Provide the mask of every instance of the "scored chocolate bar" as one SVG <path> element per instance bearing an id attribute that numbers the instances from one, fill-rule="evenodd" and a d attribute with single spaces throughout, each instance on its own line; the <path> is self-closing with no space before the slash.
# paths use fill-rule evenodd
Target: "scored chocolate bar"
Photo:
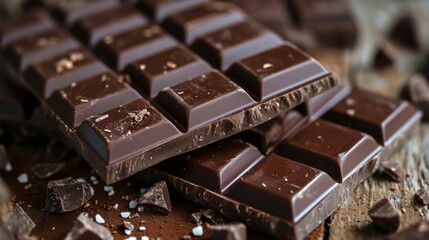
<path id="1" fill-rule="evenodd" d="M 320 119 L 306 125 L 294 135 L 280 143 L 271 154 L 264 155 L 256 148 L 247 142 L 233 138 L 228 138 L 188 153 L 172 158 L 142 172 L 138 176 L 145 181 L 152 182 L 166 180 L 170 186 L 190 200 L 212 209 L 234 220 L 243 222 L 274 237 L 281 239 L 302 239 L 341 205 L 356 187 L 376 170 L 380 162 L 388 160 L 393 152 L 399 151 L 404 138 L 408 138 L 417 133 L 422 114 L 406 102 L 386 98 L 357 89 L 353 89 L 329 111 L 335 111 L 347 99 L 356 99 L 356 105 L 373 105 L 381 99 L 387 104 L 380 104 L 378 108 L 366 108 L 364 115 L 378 116 L 377 128 L 385 128 L 385 121 L 395 121 L 399 123 L 392 129 L 393 137 L 385 144 L 376 140 L 380 129 L 367 129 L 365 133 L 359 130 L 358 126 L 348 124 L 362 118 L 362 109 L 356 107 L 356 114 L 351 116 L 340 115 L 336 118 L 338 123 Z M 312 112 L 303 112 L 302 117 L 310 120 Z M 402 111 L 402 104 L 410 107 L 409 111 Z M 401 112 L 398 118 L 397 111 Z"/>
<path id="2" fill-rule="evenodd" d="M 251 20 L 237 7 L 229 3 L 187 0 L 183 1 L 164 1 L 154 4 L 149 4 L 151 17 L 166 18 L 163 23 L 151 23 L 137 10 L 125 5 L 117 4 L 96 11 L 97 1 L 80 1 L 72 7 L 54 6 L 54 15 L 70 26 L 71 32 L 92 50 L 82 46 L 70 35 L 61 31 L 53 22 L 51 27 L 37 32 L 25 33 L 28 29 L 27 25 L 44 24 L 41 20 L 18 26 L 14 32 L 22 32 L 16 43 L 7 45 L 3 51 L 3 68 L 6 72 L 36 95 L 51 117 L 58 122 L 59 128 L 72 142 L 84 157 L 107 183 L 120 180 L 170 157 L 192 150 L 242 131 L 269 120 L 308 99 L 336 85 L 339 80 L 319 63 L 289 42 L 285 42 L 277 35 Z M 124 70 L 131 77 L 132 83 L 130 88 L 127 78 L 113 74 L 99 58 L 116 71 Z M 15 20 L 4 21 L 11 26 Z M 28 51 L 19 51 L 15 49 L 28 49 Z"/>

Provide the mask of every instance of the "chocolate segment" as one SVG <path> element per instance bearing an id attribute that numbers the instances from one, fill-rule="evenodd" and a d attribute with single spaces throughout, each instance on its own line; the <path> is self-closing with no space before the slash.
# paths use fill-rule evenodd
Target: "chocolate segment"
<path id="1" fill-rule="evenodd" d="M 248 94 L 218 71 L 212 71 L 182 83 L 167 88 L 160 92 L 155 100 L 170 117 L 184 130 L 188 131 L 201 125 L 215 120 L 251 105 L 253 102 Z"/>
<path id="2" fill-rule="evenodd" d="M 75 35 L 83 42 L 87 45 L 93 47 L 101 40 L 107 36 L 111 35 L 144 25 L 148 21 L 136 11 L 126 6 L 122 5 L 114 8 L 110 8 L 104 11 L 97 13 L 92 14 L 81 18 L 73 25 L 72 30 Z"/>
<path id="3" fill-rule="evenodd" d="M 369 160 L 380 150 L 380 146 L 369 136 L 360 132 L 335 124 L 322 120 L 317 120 L 308 127 L 289 140 L 285 141 L 279 149 L 280 154 L 294 160 L 324 171 L 330 175 L 334 180 L 340 183 L 344 181 L 352 174 L 357 165 Z"/>
<path id="4" fill-rule="evenodd" d="M 125 157 L 152 147 L 160 143 L 176 136 L 180 133 L 171 122 L 167 121 L 160 113 L 145 100 L 141 98 L 127 104 L 119 106 L 111 110 L 89 118 L 82 123 L 78 130 L 79 135 L 95 150 L 106 163 L 113 163 Z"/>
<path id="5" fill-rule="evenodd" d="M 34 11 L 27 12 L 23 15 L 17 16 L 14 18 L 9 19 L 0 21 L 0 41 L 1 47 L 5 47 L 8 44 L 23 37 L 47 30 L 54 27 L 54 23 L 49 17 L 47 13 L 41 10 L 32 10 Z"/>
<path id="6" fill-rule="evenodd" d="M 226 194 L 228 197 L 279 217 L 289 219 L 294 222 L 298 221 L 322 198 L 333 188 L 336 184 L 329 175 L 321 171 L 293 161 L 275 154 L 271 154 L 264 159 L 240 178 L 231 186 Z"/>
<path id="7" fill-rule="evenodd" d="M 233 64 L 227 72 L 235 81 L 247 91 L 258 101 L 267 99 L 279 94 L 282 91 L 295 88 L 301 85 L 314 80 L 315 78 L 322 77 L 328 73 L 321 65 L 298 49 L 291 44 L 279 46 L 241 60 Z"/>
<path id="8" fill-rule="evenodd" d="M 58 28 L 53 28 L 46 32 L 43 32 L 24 37 L 9 44 L 4 53 L 6 57 L 14 67 L 23 72 L 29 65 L 43 60 L 61 53 L 78 47 L 79 46 L 78 42 L 67 33 Z"/>
<path id="9" fill-rule="evenodd" d="M 349 95 L 330 110 L 324 117 L 329 120 L 352 128 L 366 133 L 370 135 L 381 145 L 388 145 L 395 136 L 399 129 L 407 123 L 411 116 L 415 114 L 415 110 L 408 102 L 389 98 L 358 89 L 354 89 Z"/>
<path id="10" fill-rule="evenodd" d="M 67 235 L 64 240 L 88 240 L 86 239 L 93 240 L 112 240 L 114 239 L 109 230 L 101 225 L 96 223 L 92 220 L 84 213 L 83 213 L 78 216 L 78 217 L 76 222 L 72 229 Z"/>
<path id="11" fill-rule="evenodd" d="M 90 188 L 91 188 L 90 184 L 78 182 L 76 179 L 69 178 L 59 180 L 49 181 L 47 188 L 47 193 L 45 210 L 54 213 L 60 213 L 72 211 L 84 205 L 92 196 Z"/>
<path id="12" fill-rule="evenodd" d="M 165 181 L 161 181 L 161 182 L 156 183 L 151 187 L 137 200 L 138 204 L 142 204 L 142 205 L 147 207 L 154 211 L 166 214 L 170 213 L 172 209 L 167 185 Z"/>
<path id="13" fill-rule="evenodd" d="M 69 51 L 43 61 L 33 64 L 25 71 L 24 76 L 29 83 L 37 92 L 42 98 L 46 98 L 50 96 L 53 91 L 66 86 L 73 82 L 77 82 L 101 73 L 107 70 L 107 67 L 96 59 L 94 57 L 90 52 L 82 48 Z"/>
<path id="14" fill-rule="evenodd" d="M 376 225 L 382 229 L 388 232 L 392 232 L 397 230 L 399 227 L 401 219 L 401 215 L 400 211 L 396 209 L 390 201 L 389 199 L 385 198 L 383 198 L 377 202 L 369 209 L 368 213 L 371 218 Z"/>
<path id="15" fill-rule="evenodd" d="M 232 139 L 228 138 L 209 145 L 204 148 L 195 150 L 190 153 L 184 154 L 166 161 L 160 164 L 158 167 L 173 175 L 181 177 L 181 178 L 198 184 L 206 188 L 219 193 L 223 192 L 241 175 L 251 166 L 255 165 L 262 157 L 261 153 L 254 147 L 240 140 Z"/>
<path id="16" fill-rule="evenodd" d="M 173 0 L 140 0 L 136 2 L 136 7 L 151 18 L 157 21 L 161 21 L 170 15 L 187 9 L 200 4 L 208 2 L 207 0 L 183 0 L 179 1 Z"/>
<path id="17" fill-rule="evenodd" d="M 87 118 L 107 111 L 117 106 L 131 102 L 141 97 L 136 91 L 123 82 L 122 78 L 110 72 L 106 72 L 79 82 L 74 82 L 67 86 L 54 92 L 48 100 L 48 103 L 60 118 L 61 117 L 65 124 L 71 127 L 77 127 Z"/>
<path id="18" fill-rule="evenodd" d="M 386 240 L 411 240 L 409 239 L 418 240 L 425 240 L 429 238 L 429 221 L 421 221 L 421 222 L 414 224 L 407 228 L 397 233 L 387 237 Z"/>
<path id="19" fill-rule="evenodd" d="M 72 24 L 76 21 L 83 17 L 115 7 L 119 5 L 119 2 L 116 0 L 75 0 L 71 1 L 58 1 L 54 3 L 54 7 L 52 11 L 52 15 L 59 21 L 62 23 L 70 26 Z"/>
<path id="20" fill-rule="evenodd" d="M 244 20 L 246 17 L 243 12 L 233 5 L 229 3 L 221 2 L 208 2 L 173 14 L 164 21 L 163 26 L 178 39 L 186 44 L 190 44 L 198 37 L 213 31 L 221 29 Z"/>
<path id="21" fill-rule="evenodd" d="M 163 88 L 172 86 L 203 74 L 208 73 L 211 69 L 209 65 L 200 59 L 187 49 L 181 46 L 176 46 L 174 47 L 153 55 L 134 62 L 128 65 L 125 72 L 130 75 L 133 83 L 136 87 L 150 98 L 155 97 Z"/>
<path id="22" fill-rule="evenodd" d="M 216 68 L 221 69 L 222 71 L 226 70 L 236 61 L 274 47 L 280 45 L 283 41 L 279 36 L 269 31 L 253 21 L 248 21 L 236 24 L 208 34 L 204 35 L 196 40 L 192 46 L 192 48 Z"/>
<path id="23" fill-rule="evenodd" d="M 95 48 L 95 51 L 100 58 L 104 60 L 113 68 L 121 72 L 127 64 L 134 61 L 156 53 L 171 47 L 177 44 L 173 38 L 165 34 L 158 25 L 151 25 L 135 28 L 118 34 L 106 36 Z"/>

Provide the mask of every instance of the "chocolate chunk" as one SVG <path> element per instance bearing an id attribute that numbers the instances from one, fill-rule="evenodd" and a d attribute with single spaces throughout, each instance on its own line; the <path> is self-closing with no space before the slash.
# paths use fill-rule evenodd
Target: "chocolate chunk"
<path id="1" fill-rule="evenodd" d="M 89 218 L 87 216 L 85 213 L 81 213 L 78 217 L 76 222 L 72 229 L 67 235 L 64 240 L 112 240 L 114 239 L 109 230 L 101 225 L 96 223 Z"/>
<path id="2" fill-rule="evenodd" d="M 419 74 L 414 74 L 409 78 L 407 83 L 403 90 L 402 95 L 405 99 L 410 100 L 417 108 L 423 112 L 423 119 L 427 121 L 429 118 L 429 84 L 427 79 L 423 75 Z"/>
<path id="3" fill-rule="evenodd" d="M 407 228 L 399 232 L 387 237 L 386 240 L 412 240 L 410 239 L 417 240 L 425 240 L 429 239 L 429 221 L 421 221 L 421 222 L 414 224 Z"/>
<path id="4" fill-rule="evenodd" d="M 216 68 L 225 71 L 236 61 L 250 56 L 282 44 L 283 40 L 277 35 L 272 32 L 267 30 L 257 23 L 252 21 L 246 21 L 204 35 L 199 38 L 192 44 L 192 48 Z"/>
<path id="5" fill-rule="evenodd" d="M 230 223 L 232 224 L 216 225 L 209 225 L 208 227 L 212 232 L 212 236 L 213 240 L 246 240 L 247 238 L 247 234 L 246 225 L 245 225 L 241 223 Z"/>
<path id="6" fill-rule="evenodd" d="M 378 70 L 384 69 L 393 66 L 395 62 L 395 59 L 391 52 L 388 48 L 384 47 L 381 47 L 376 50 L 373 61 L 373 67 Z"/>
<path id="7" fill-rule="evenodd" d="M 397 230 L 399 227 L 401 219 L 401 215 L 400 211 L 396 209 L 390 201 L 389 199 L 385 198 L 383 198 L 375 203 L 369 210 L 368 213 L 370 217 L 377 226 L 382 229 L 388 232 L 392 232 Z"/>
<path id="8" fill-rule="evenodd" d="M 124 5 L 120 5 L 120 6 L 107 9 L 107 10 L 94 13 L 83 17 L 76 21 L 72 28 L 72 32 L 86 44 L 93 47 L 101 40 L 106 37 L 110 35 L 116 34 L 123 31 L 134 28 L 144 25 L 147 21 L 144 17 L 135 10 Z"/>
<path id="9" fill-rule="evenodd" d="M 308 81 L 309 82 L 327 75 L 328 73 L 321 65 L 291 44 L 289 43 L 240 60 L 232 65 L 227 72 L 232 78 L 236 82 L 252 95 L 252 97 L 258 101 L 265 100 L 274 96 L 286 89 L 292 89 Z"/>
<path id="10" fill-rule="evenodd" d="M 406 173 L 400 162 L 396 161 L 385 161 L 380 163 L 383 169 L 393 180 L 397 182 L 401 182 L 405 179 L 406 175 Z"/>
<path id="11" fill-rule="evenodd" d="M 33 221 L 22 208 L 19 204 L 15 204 L 14 206 L 10 208 L 9 216 L 7 218 L 6 224 L 11 232 L 15 238 L 16 239 L 33 239 L 30 235 L 32 230 L 36 227 L 36 225 Z"/>
<path id="12" fill-rule="evenodd" d="M 188 50 L 182 46 L 177 46 L 142 59 L 132 62 L 124 71 L 131 76 L 133 84 L 141 91 L 150 98 L 155 97 L 163 88 L 175 85 L 208 72 L 211 70 L 210 66 Z"/>
<path id="13" fill-rule="evenodd" d="M 428 192 L 424 189 L 419 189 L 415 194 L 416 198 L 420 203 L 424 205 L 428 205 L 429 203 L 429 196 Z"/>
<path id="14" fill-rule="evenodd" d="M 216 212 L 211 209 L 206 209 L 201 211 L 202 216 L 210 222 L 210 223 L 215 224 L 221 224 L 225 223 L 224 219 Z"/>
<path id="15" fill-rule="evenodd" d="M 84 205 L 92 196 L 90 188 L 92 187 L 87 183 L 82 183 L 72 178 L 66 178 L 59 180 L 49 181 L 47 188 L 47 193 L 45 210 L 54 213 L 62 213 L 72 211 Z"/>
<path id="16" fill-rule="evenodd" d="M 151 187 L 137 200 L 138 203 L 143 205 L 147 207 L 156 212 L 159 212 L 163 214 L 167 214 L 171 212 L 172 207 L 171 206 L 170 198 L 166 182 L 165 181 L 161 181 L 156 183 Z"/>
<path id="17" fill-rule="evenodd" d="M 36 165 L 31 168 L 32 172 L 39 178 L 41 179 L 45 179 L 50 177 L 58 173 L 64 169 L 66 165 L 66 164 L 62 162 L 60 163 L 41 163 Z"/>
<path id="18" fill-rule="evenodd" d="M 3 144 L 0 144 L 0 170 L 3 169 L 8 162 L 8 159 L 6 150 Z"/>
<path id="19" fill-rule="evenodd" d="M 398 19 L 396 21 L 392 28 L 390 34 L 389 32 L 389 37 L 394 41 L 404 46 L 414 50 L 418 50 L 423 48 L 423 41 L 421 30 L 419 24 L 415 18 L 414 14 L 409 13 L 405 14 Z"/>
<path id="20" fill-rule="evenodd" d="M 164 21 L 163 25 L 173 36 L 187 44 L 191 44 L 198 37 L 210 32 L 221 29 L 244 20 L 246 17 L 242 11 L 230 3 L 210 1 L 179 12 L 171 15 Z"/>
<path id="21" fill-rule="evenodd" d="M 137 2 L 136 7 L 140 9 L 144 13 L 153 19 L 157 21 L 161 21 L 170 15 L 190 8 L 197 5 L 207 2 L 207 0 L 180 0 L 182 1 L 170 0 L 157 1 L 149 0 L 141 0 Z"/>

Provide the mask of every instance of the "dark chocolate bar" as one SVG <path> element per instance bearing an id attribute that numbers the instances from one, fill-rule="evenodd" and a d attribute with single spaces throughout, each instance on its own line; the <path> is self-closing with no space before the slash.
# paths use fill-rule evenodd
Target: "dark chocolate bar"
<path id="1" fill-rule="evenodd" d="M 380 162 L 390 160 L 391 152 L 401 149 L 401 138 L 415 133 L 422 114 L 413 108 L 411 115 L 400 115 L 406 120 L 405 129 L 401 126 L 396 126 L 394 137 L 385 147 L 368 134 L 349 128 L 347 124 L 341 125 L 324 120 L 317 120 L 301 130 L 290 139 L 285 140 L 277 147 L 275 152 L 265 156 L 249 143 L 234 139 L 225 139 L 191 152 L 172 158 L 142 172 L 138 177 L 150 182 L 165 180 L 177 191 L 190 200 L 212 209 L 234 220 L 241 221 L 276 238 L 285 239 L 302 239 L 342 204 L 353 190 L 376 170 Z M 401 108 L 401 104 L 394 105 L 398 101 L 391 99 L 385 99 L 395 110 Z M 372 102 L 380 97 L 372 94 L 367 96 Z M 368 114 L 376 114 L 379 109 L 367 109 Z"/>
<path id="2" fill-rule="evenodd" d="M 157 25 L 148 23 L 145 17 L 127 6 L 119 5 L 87 13 L 80 13 L 76 6 L 73 11 L 82 15 L 73 20 L 72 32 L 87 45 L 94 48 L 94 52 L 110 66 L 118 70 L 123 69 L 131 75 L 133 86 L 147 97 L 149 101 L 130 89 L 126 83 L 108 84 L 103 76 L 108 71 L 106 66 L 97 59 L 83 46 L 59 53 L 47 50 L 42 60 L 30 64 L 24 74 L 24 82 L 20 77 L 19 69 L 5 69 L 38 96 L 49 115 L 58 121 L 61 130 L 70 138 L 77 148 L 103 178 L 108 183 L 119 180 L 170 157 L 208 144 L 264 122 L 335 85 L 339 80 L 316 61 L 290 43 L 283 43 L 277 35 L 268 31 L 249 19 L 233 4 L 218 2 L 205 2 L 200 4 L 191 4 L 167 15 L 163 26 L 166 32 Z M 169 33 L 188 44 L 195 40 L 209 44 L 220 45 L 210 41 L 211 36 L 224 47 L 217 53 L 229 58 L 217 59 L 203 51 L 196 42 L 195 47 L 201 56 L 220 69 L 215 69 L 167 34 Z M 112 77 L 113 81 L 126 81 L 124 77 Z M 242 80 L 250 74 L 252 78 L 248 81 Z M 219 72 L 226 69 L 231 64 L 231 71 Z M 104 87 L 105 92 L 97 90 Z"/>

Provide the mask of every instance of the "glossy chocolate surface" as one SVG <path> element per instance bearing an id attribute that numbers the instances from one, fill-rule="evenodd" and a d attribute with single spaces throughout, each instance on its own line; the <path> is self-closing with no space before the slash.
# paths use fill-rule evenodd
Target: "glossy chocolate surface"
<path id="1" fill-rule="evenodd" d="M 150 24 L 151 25 L 135 28 L 118 34 L 106 36 L 95 48 L 95 51 L 100 58 L 104 60 L 113 68 L 119 71 L 122 71 L 128 63 L 151 55 L 173 46 L 177 45 L 176 40 L 170 36 L 164 33 L 164 32 L 158 25 Z"/>
<path id="2" fill-rule="evenodd" d="M 197 39 L 192 46 L 193 49 L 216 68 L 221 69 L 222 71 L 226 70 L 236 61 L 282 44 L 284 42 L 278 35 L 264 28 L 257 23 L 252 21 L 247 21 L 245 22 L 239 23 L 205 35 Z"/>
<path id="3" fill-rule="evenodd" d="M 246 17 L 243 12 L 233 5 L 228 3 L 220 2 L 207 2 L 209 3 L 198 5 L 189 9 L 181 11 L 172 15 L 166 19 L 163 25 L 166 29 L 178 39 L 189 45 L 198 37 L 213 31 L 221 29 L 244 20 Z"/>
<path id="4" fill-rule="evenodd" d="M 139 94 L 125 83 L 120 77 L 110 72 L 106 72 L 76 83 L 74 82 L 69 85 L 54 92 L 48 100 L 48 103 L 51 107 L 62 119 L 67 125 L 73 128 L 77 127 L 87 118 L 94 115 L 102 113 L 115 107 L 132 101 L 141 98 Z"/>
<path id="5" fill-rule="evenodd" d="M 354 89 L 347 97 L 331 109 L 324 117 L 329 120 L 358 130 L 366 133 L 370 135 L 382 145 L 387 145 L 397 132 L 400 127 L 407 123 L 408 119 L 415 114 L 415 109 L 408 102 L 389 98 L 358 89 Z"/>
<path id="6" fill-rule="evenodd" d="M 293 161 L 275 154 L 271 154 L 262 160 L 245 174 L 235 183 L 231 186 L 226 195 L 231 198 L 253 207 L 257 208 L 279 217 L 288 219 L 292 222 L 296 222 L 324 197 L 336 184 L 328 174 L 316 169 Z"/>
<path id="7" fill-rule="evenodd" d="M 139 0 L 136 5 L 140 10 L 151 18 L 157 21 L 161 21 L 170 15 L 189 8 L 193 7 L 193 6 L 208 2 L 208 0 L 183 0 L 179 1 L 175 0 Z"/>
<path id="8" fill-rule="evenodd" d="M 254 103 L 248 94 L 238 86 L 218 71 L 212 71 L 189 80 L 167 88 L 160 92 L 155 100 L 166 113 L 184 130 L 188 131 L 201 125 L 215 120 L 251 105 Z"/>
<path id="9" fill-rule="evenodd" d="M 82 48 L 80 49 L 71 50 L 56 56 L 34 64 L 32 65 L 25 71 L 24 76 L 28 82 L 37 92 L 41 97 L 46 98 L 50 96 L 53 91 L 70 84 L 73 82 L 77 82 L 100 73 L 107 70 L 107 67 L 96 59 L 91 53 Z"/>
<path id="10" fill-rule="evenodd" d="M 130 75 L 133 83 L 136 87 L 149 97 L 152 98 L 156 96 L 163 88 L 178 84 L 187 80 L 208 72 L 211 71 L 211 67 L 191 52 L 182 46 L 176 46 L 148 57 L 133 62 L 126 68 L 125 72 Z"/>
<path id="11" fill-rule="evenodd" d="M 251 94 L 254 99 L 258 100 L 265 100 L 279 94 L 280 89 L 292 89 L 315 79 L 321 77 L 329 73 L 318 62 L 311 58 L 291 44 L 286 44 L 260 53 L 241 60 L 233 64 L 227 72 L 232 78 L 236 82 Z"/>
<path id="12" fill-rule="evenodd" d="M 308 127 L 298 133 L 292 138 L 282 143 L 279 149 L 279 154 L 294 160 L 321 170 L 326 172 L 336 181 L 340 183 L 346 180 L 356 170 L 356 166 L 370 160 L 380 150 L 380 146 L 369 136 L 355 130 L 322 120 L 317 120 Z"/>
<path id="13" fill-rule="evenodd" d="M 81 18 L 73 25 L 72 30 L 74 34 L 86 44 L 93 47 L 101 40 L 105 37 L 111 35 L 130 29 L 141 26 L 148 21 L 140 14 L 137 11 L 126 6 L 119 6 L 114 8 L 110 8 L 104 11 L 97 13 L 92 14 Z"/>
<path id="14" fill-rule="evenodd" d="M 79 43 L 72 37 L 70 35 L 59 28 L 52 28 L 50 30 L 32 35 L 24 37 L 9 44 L 5 49 L 4 54 L 14 67 L 23 72 L 30 64 L 40 61 L 58 54 L 78 47 Z"/>
<path id="15" fill-rule="evenodd" d="M 98 115 L 91 117 L 84 121 L 78 129 L 79 135 L 108 163 L 112 163 L 124 157 L 143 150 L 148 149 L 163 141 L 177 136 L 179 132 L 172 123 L 168 121 L 154 108 L 144 99 L 139 99 L 124 105 L 122 105 Z"/>
<path id="16" fill-rule="evenodd" d="M 60 22 L 67 25 L 71 25 L 77 20 L 81 18 L 92 14 L 98 12 L 104 11 L 110 8 L 115 7 L 119 5 L 119 1 L 115 0 L 74 0 L 72 1 L 57 1 L 54 5 L 52 13 Z"/>
<path id="17" fill-rule="evenodd" d="M 262 154 L 253 146 L 243 141 L 231 138 L 227 138 L 197 150 L 173 158 L 161 163 L 158 167 L 171 174 L 191 182 L 196 183 L 206 188 L 219 193 L 223 192 L 235 181 L 251 167 L 262 159 Z"/>

